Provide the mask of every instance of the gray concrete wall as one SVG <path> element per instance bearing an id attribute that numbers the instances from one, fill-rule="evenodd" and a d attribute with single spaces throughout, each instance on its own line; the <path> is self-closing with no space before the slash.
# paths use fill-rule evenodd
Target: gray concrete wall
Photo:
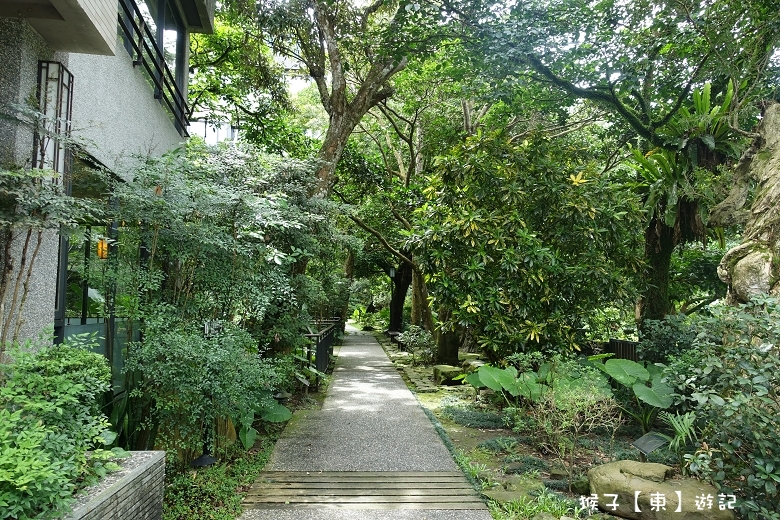
<path id="1" fill-rule="evenodd" d="M 120 38 L 117 44 L 116 56 L 103 56 L 80 54 L 70 54 L 68 68 L 74 76 L 73 127 L 73 136 L 87 141 L 85 148 L 110 169 L 124 178 L 141 157 L 158 156 L 176 147 L 184 140 L 176 130 L 168 112 L 158 100 L 154 99 L 152 86 L 139 67 L 133 68 L 131 56 L 126 52 Z"/>
<path id="2" fill-rule="evenodd" d="M 37 82 L 39 60 L 56 60 L 62 62 L 67 68 L 67 55 L 54 52 L 25 20 L 12 18 L 0 18 L 0 114 L 13 115 L 10 104 L 34 106 Z M 4 119 L 0 119 L 0 166 L 28 166 L 32 160 L 33 129 L 28 126 Z"/>
<path id="3" fill-rule="evenodd" d="M 0 304 L 3 310 L 0 314 L 0 327 L 7 326 L 6 339 L 10 341 L 18 330 L 20 339 L 36 337 L 45 327 L 53 323 L 55 303 L 55 290 L 59 241 L 55 231 L 47 231 L 43 235 L 39 246 L 35 231 L 28 245 L 25 265 L 21 262 L 27 235 L 26 230 L 13 230 L 10 260 L 12 268 L 8 276 L 9 283 L 6 298 Z M 24 105 L 35 99 L 39 60 L 58 60 L 67 66 L 67 55 L 56 54 L 44 41 L 23 19 L 0 18 L 0 112 L 7 115 L 13 113 L 8 104 Z M 32 160 L 33 132 L 32 127 L 7 119 L 0 119 L 0 166 L 29 166 Z M 25 281 L 29 283 L 23 310 L 19 314 Z M 37 246 L 38 251 L 28 280 L 27 270 Z M 13 291 L 18 286 L 14 315 L 8 318 L 13 306 Z M 3 244 L 7 237 L 2 235 Z"/>

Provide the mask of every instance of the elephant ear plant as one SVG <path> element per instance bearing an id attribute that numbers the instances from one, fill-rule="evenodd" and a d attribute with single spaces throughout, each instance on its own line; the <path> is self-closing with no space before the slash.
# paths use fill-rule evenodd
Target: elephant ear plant
<path id="1" fill-rule="evenodd" d="M 632 393 L 634 398 L 632 406 L 621 406 L 624 412 L 638 422 L 644 434 L 649 433 L 660 411 L 669 408 L 673 402 L 673 388 L 663 380 L 662 367 L 648 364 L 644 365 L 628 359 L 607 359 L 605 363 L 600 362 L 607 356 L 602 355 L 588 357 L 594 365 Z"/>

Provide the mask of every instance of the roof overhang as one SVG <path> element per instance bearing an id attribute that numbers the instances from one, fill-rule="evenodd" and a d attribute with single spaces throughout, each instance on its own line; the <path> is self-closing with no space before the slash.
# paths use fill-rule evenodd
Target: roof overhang
<path id="1" fill-rule="evenodd" d="M 214 29 L 215 0 L 177 0 L 189 31 L 197 33 L 213 33 Z"/>
<path id="2" fill-rule="evenodd" d="M 0 17 L 24 18 L 55 51 L 108 55 L 114 55 L 117 36 L 118 0 L 0 0 Z"/>

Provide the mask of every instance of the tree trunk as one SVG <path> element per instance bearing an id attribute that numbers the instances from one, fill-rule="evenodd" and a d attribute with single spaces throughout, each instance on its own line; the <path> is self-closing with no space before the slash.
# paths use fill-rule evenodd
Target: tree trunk
<path id="1" fill-rule="evenodd" d="M 639 310 L 640 326 L 646 319 L 660 320 L 673 311 L 672 305 L 669 295 L 669 273 L 671 258 L 676 245 L 674 228 L 667 225 L 658 217 L 653 217 L 645 233 L 645 259 L 647 263 L 644 276 L 645 291 L 639 303 Z"/>
<path id="2" fill-rule="evenodd" d="M 457 329 L 452 331 L 438 331 L 436 337 L 437 345 L 436 362 L 439 364 L 444 364 L 456 366 L 459 364 L 458 353 L 460 346 L 461 334 Z M 442 307 L 439 311 L 440 322 L 444 322 L 450 319 L 451 310 Z"/>
<path id="3" fill-rule="evenodd" d="M 435 332 L 432 313 L 430 307 L 430 303 L 428 299 L 428 292 L 424 277 L 420 272 L 414 270 L 413 275 L 412 287 L 413 291 L 411 320 L 412 324 L 423 327 L 426 330 L 433 334 Z"/>
<path id="4" fill-rule="evenodd" d="M 343 152 L 349 137 L 364 113 L 359 114 L 356 120 L 342 113 L 334 113 L 330 115 L 329 125 L 325 137 L 318 154 L 319 165 L 317 170 L 318 188 L 318 195 L 325 196 L 329 193 L 334 183 L 334 171 Z"/>
<path id="5" fill-rule="evenodd" d="M 402 261 L 396 270 L 395 276 L 392 280 L 394 288 L 390 304 L 390 314 L 388 331 L 392 331 L 401 332 L 403 325 L 403 308 L 405 299 L 409 288 L 412 282 L 412 265 Z"/>
<path id="6" fill-rule="evenodd" d="M 767 108 L 758 130 L 760 136 L 749 150 L 745 152 L 735 170 L 735 183 L 731 196 L 713 210 L 713 215 L 717 216 L 715 225 L 734 220 L 739 221 L 741 216 L 748 216 L 741 244 L 729 250 L 724 256 L 718 268 L 718 275 L 729 287 L 729 303 L 745 302 L 761 294 L 780 296 L 780 104 L 772 104 Z M 744 185 L 751 181 L 758 187 L 749 212 L 743 210 L 747 197 L 743 196 Z"/>

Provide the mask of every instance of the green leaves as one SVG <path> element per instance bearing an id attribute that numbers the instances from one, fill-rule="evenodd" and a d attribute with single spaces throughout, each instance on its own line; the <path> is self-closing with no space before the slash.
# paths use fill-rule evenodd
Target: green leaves
<path id="1" fill-rule="evenodd" d="M 596 365 L 602 367 L 605 372 L 625 386 L 632 386 L 637 380 L 644 382 L 648 380 L 650 376 L 647 370 L 641 365 L 633 361 L 625 359 L 609 359 L 602 365 Z"/>
<path id="2" fill-rule="evenodd" d="M 256 415 L 265 420 L 277 422 L 289 419 L 291 411 L 275 402 L 269 389 L 279 388 L 285 382 L 283 374 L 290 374 L 293 367 L 268 359 L 263 359 L 256 352 L 256 341 L 245 331 L 227 323 L 219 333 L 211 334 L 208 338 L 170 317 L 159 318 L 147 328 L 143 344 L 133 344 L 126 365 L 127 372 L 140 371 L 145 378 L 139 389 L 152 401 L 152 422 L 160 425 L 157 442 L 167 449 L 196 451 L 202 448 L 204 426 L 210 430 L 218 418 L 233 418 L 239 428 L 239 436 L 245 447 L 251 447 L 257 434 L 253 427 Z"/>
<path id="3" fill-rule="evenodd" d="M 266 421 L 278 423 L 288 421 L 292 416 L 292 412 L 286 407 L 278 403 L 274 403 L 269 406 L 264 407 L 261 412 L 261 418 Z"/>
<path id="4" fill-rule="evenodd" d="M 110 370 L 104 357 L 86 349 L 95 347 L 89 337 L 83 335 L 60 345 L 41 344 L 18 347 L 12 352 L 13 363 L 0 364 L 0 372 L 5 380 L 0 389 L 0 505 L 0 518 L 53 518 L 61 516 L 73 500 L 72 494 L 81 486 L 90 484 L 114 467 L 108 460 L 114 458 L 114 453 L 101 448 L 115 441 L 115 434 L 109 430 L 110 425 L 101 411 L 100 396 L 110 388 Z"/>
<path id="5" fill-rule="evenodd" d="M 518 372 L 512 366 L 505 369 L 501 369 L 486 365 L 479 368 L 477 372 L 480 382 L 486 387 L 496 392 L 500 392 L 506 389 L 507 391 L 514 390 L 514 382 Z M 515 392 L 513 395 L 517 395 Z"/>
<path id="6" fill-rule="evenodd" d="M 651 406 L 662 409 L 668 408 L 673 402 L 672 398 L 673 390 L 670 386 L 655 379 L 650 387 L 643 383 L 636 383 L 631 387 L 637 398 Z"/>
<path id="7" fill-rule="evenodd" d="M 631 360 L 623 359 L 608 359 L 603 365 L 599 356 L 588 358 L 596 367 L 609 375 L 619 383 L 624 386 L 631 389 L 636 399 L 635 407 L 623 407 L 624 411 L 636 420 L 642 427 L 644 433 L 649 432 L 659 411 L 672 406 L 674 389 L 662 379 L 661 367 L 650 365 L 645 366 Z"/>
<path id="8" fill-rule="evenodd" d="M 439 168 L 426 190 L 428 202 L 415 213 L 418 232 L 408 240 L 429 280 L 437 301 L 454 311 L 447 323 L 470 326 L 483 349 L 495 357 L 543 348 L 576 349 L 579 339 L 575 331 L 595 308 L 629 296 L 633 291 L 629 273 L 638 262 L 638 225 L 642 219 L 636 195 L 602 175 L 575 143 L 547 139 L 543 133 L 528 132 L 520 144 L 504 131 L 486 132 L 468 138 L 439 159 Z"/>

